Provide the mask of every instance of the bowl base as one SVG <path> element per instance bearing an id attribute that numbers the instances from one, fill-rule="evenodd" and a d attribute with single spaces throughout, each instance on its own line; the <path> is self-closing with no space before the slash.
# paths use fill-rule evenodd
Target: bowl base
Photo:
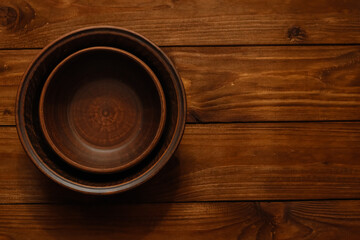
<path id="1" fill-rule="evenodd" d="M 96 79 L 83 85 L 76 91 L 68 107 L 68 120 L 74 134 L 78 141 L 85 147 L 92 151 L 112 151 L 120 147 L 122 148 L 134 141 L 142 128 L 143 110 L 140 99 L 133 90 L 121 81 L 114 79 Z"/>

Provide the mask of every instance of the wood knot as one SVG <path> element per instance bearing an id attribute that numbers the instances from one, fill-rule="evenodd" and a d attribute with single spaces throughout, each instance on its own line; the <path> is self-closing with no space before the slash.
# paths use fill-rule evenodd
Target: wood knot
<path id="1" fill-rule="evenodd" d="M 11 7 L 1 6 L 0 7 L 0 24 L 3 26 L 10 26 L 15 24 L 17 17 L 17 13 L 15 9 Z"/>
<path id="2" fill-rule="evenodd" d="M 291 42 L 295 42 L 304 41 L 306 39 L 307 35 L 305 30 L 300 27 L 296 26 L 292 26 L 294 27 L 289 28 L 287 34 L 287 36 L 290 41 Z"/>
<path id="3" fill-rule="evenodd" d="M 9 70 L 9 66 L 6 64 L 2 64 L 0 61 L 0 73 L 3 72 L 8 71 Z"/>
<path id="4" fill-rule="evenodd" d="M 4 117 L 6 115 L 11 115 L 12 114 L 11 110 L 7 109 L 6 108 L 3 112 Z"/>
<path id="5" fill-rule="evenodd" d="M 15 1 L 11 3 L 14 6 L 1 6 L 0 4 L 0 21 L 2 26 L 7 27 L 8 30 L 13 31 L 24 31 L 31 30 L 33 24 L 32 22 L 35 18 L 36 15 L 34 10 L 31 6 L 31 5 L 24 1 Z"/>

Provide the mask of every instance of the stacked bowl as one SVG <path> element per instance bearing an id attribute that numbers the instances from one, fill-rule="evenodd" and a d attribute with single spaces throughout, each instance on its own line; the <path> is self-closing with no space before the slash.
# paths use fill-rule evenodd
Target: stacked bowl
<path id="1" fill-rule="evenodd" d="M 16 120 L 19 137 L 26 152 L 37 167 L 47 176 L 62 185 L 74 190 L 91 194 L 109 194 L 121 192 L 135 187 L 148 180 L 158 172 L 172 156 L 180 142 L 184 130 L 186 114 L 186 105 L 184 88 L 174 66 L 166 55 L 154 44 L 145 38 L 126 29 L 111 27 L 90 27 L 73 32 L 58 39 L 42 50 L 25 73 L 18 91 L 16 109 Z"/>

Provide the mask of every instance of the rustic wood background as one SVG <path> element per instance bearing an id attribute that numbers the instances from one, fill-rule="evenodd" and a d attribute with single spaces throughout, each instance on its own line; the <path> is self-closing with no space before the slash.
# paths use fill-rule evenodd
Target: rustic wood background
<path id="1" fill-rule="evenodd" d="M 240 0 L 93 0 L 0 0 L 0 236 L 0 240 L 45 239 L 259 239 L 359 239 L 360 235 L 360 0 Z M 113 25 L 128 28 L 146 36 L 162 47 L 175 63 L 186 89 L 188 105 L 187 125 L 182 143 L 172 160 L 154 179 L 135 190 L 112 197 L 90 197 L 64 189 L 43 176 L 28 159 L 17 137 L 14 118 L 15 95 L 22 75 L 32 59 L 46 44 L 69 31 L 91 25 Z"/>

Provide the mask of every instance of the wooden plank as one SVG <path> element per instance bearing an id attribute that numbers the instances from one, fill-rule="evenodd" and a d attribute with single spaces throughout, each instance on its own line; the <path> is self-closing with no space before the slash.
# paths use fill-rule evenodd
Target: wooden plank
<path id="1" fill-rule="evenodd" d="M 187 125 L 186 131 L 179 148 L 173 158 L 161 172 L 152 180 L 140 187 L 127 193 L 105 198 L 109 201 L 154 202 L 214 201 L 243 200 L 334 199 L 360 198 L 360 164 L 359 160 L 360 144 L 360 123 L 241 123 L 239 124 L 205 124 Z M 0 134 L 0 203 L 40 203 L 76 201 L 80 199 L 97 202 L 101 198 L 85 196 L 65 189 L 50 181 L 37 170 L 26 156 L 20 144 L 14 127 L 0 127 Z"/>
<path id="2" fill-rule="evenodd" d="M 337 1 L 319 0 L 304 4 L 302 0 L 292 0 L 288 1 L 276 0 L 269 2 L 265 0 L 249 1 L 237 1 L 197 0 L 171 1 L 167 0 L 149 1 L 114 0 L 110 2 L 106 0 L 92 1 L 79 0 L 54 2 L 49 0 L 0 0 L 0 48 L 19 48 L 42 47 L 61 35 L 78 28 L 95 25 L 110 25 L 119 26 L 131 29 L 140 33 L 151 39 L 160 45 L 198 45 L 273 44 L 309 44 L 360 43 L 360 4 L 358 0 Z"/>
<path id="3" fill-rule="evenodd" d="M 33 58 L 34 58 L 38 50 L 23 50 L 19 51 L 0 51 L 0 125 L 15 125 L 15 105 L 17 89 L 21 80 L 23 74 Z"/>
<path id="4" fill-rule="evenodd" d="M 321 240 L 334 239 L 358 239 L 360 232 L 360 201 L 312 201 L 308 202 L 266 202 L 192 203 L 186 203 L 115 205 L 100 204 L 88 205 L 0 205 L 0 238 L 5 240 L 12 239 L 22 240 L 41 239 L 109 239 L 146 239 L 150 240 L 159 239 L 255 239 L 317 239 Z"/>
<path id="5" fill-rule="evenodd" d="M 293 47 L 245 47 L 207 48 L 175 48 L 168 51 L 180 73 L 186 89 L 188 104 L 188 121 L 207 122 L 270 121 L 359 120 L 360 117 L 360 46 L 345 46 L 339 47 L 329 46 Z"/>
<path id="6" fill-rule="evenodd" d="M 181 76 L 186 89 L 188 105 L 188 122 L 289 121 L 355 120 L 360 120 L 360 46 L 275 46 L 271 47 L 187 47 L 163 48 L 173 60 Z M 14 51 L 2 50 L 0 54 L 0 125 L 14 125 L 14 108 L 16 91 L 21 77 L 27 66 L 39 50 L 18 50 Z"/>

